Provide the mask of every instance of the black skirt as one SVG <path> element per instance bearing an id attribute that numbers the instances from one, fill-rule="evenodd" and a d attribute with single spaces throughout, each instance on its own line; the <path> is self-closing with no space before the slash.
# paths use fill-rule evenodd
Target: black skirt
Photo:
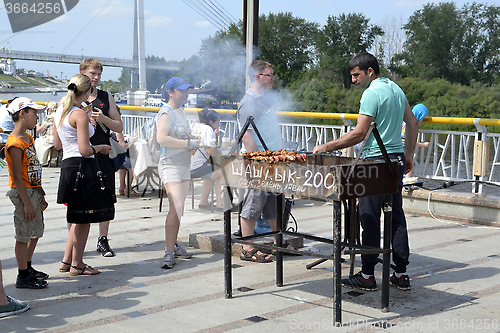
<path id="1" fill-rule="evenodd" d="M 67 204 L 70 191 L 73 191 L 77 172 L 78 172 L 82 158 L 83 157 L 72 157 L 74 158 L 69 158 L 62 161 L 58 190 L 57 197 L 57 203 L 62 204 Z M 103 174 L 103 178 L 106 187 L 112 189 L 114 194 L 114 173 L 112 173 L 112 177 L 109 177 L 109 167 L 105 161 L 103 166 L 99 165 Z M 83 158 L 83 168 L 91 168 L 95 169 L 95 162 L 93 158 Z M 114 196 L 114 202 L 116 202 L 116 196 Z M 108 157 L 107 161 L 111 161 Z M 99 158 L 98 162 L 100 162 Z"/>

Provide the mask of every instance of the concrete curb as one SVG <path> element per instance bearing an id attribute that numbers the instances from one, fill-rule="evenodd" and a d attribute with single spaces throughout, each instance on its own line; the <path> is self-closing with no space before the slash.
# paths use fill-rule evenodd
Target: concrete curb
<path id="1" fill-rule="evenodd" d="M 460 192 L 453 192 L 449 190 L 445 190 L 431 191 L 423 189 L 419 189 L 412 191 L 403 191 L 403 207 L 405 212 L 415 214 L 460 221 L 475 224 L 486 225 L 496 227 L 500 227 L 500 198 L 495 196 Z"/>
<path id="2" fill-rule="evenodd" d="M 190 246 L 207 252 L 224 253 L 224 235 L 214 232 L 209 232 L 205 233 L 200 233 L 189 234 L 189 244 Z M 304 242 L 302 237 L 285 237 L 285 240 L 289 242 L 296 249 L 304 247 Z M 239 257 L 242 249 L 242 245 L 237 243 L 232 243 L 232 255 Z M 274 243 L 272 241 L 267 239 L 264 241 L 259 241 L 255 243 L 258 244 L 272 245 Z M 263 253 L 269 253 L 268 251 L 263 249 Z M 233 239 L 235 238 L 233 235 Z"/>

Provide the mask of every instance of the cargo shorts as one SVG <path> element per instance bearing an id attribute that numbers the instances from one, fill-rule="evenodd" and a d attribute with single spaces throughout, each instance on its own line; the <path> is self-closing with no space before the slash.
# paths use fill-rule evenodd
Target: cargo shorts
<path id="1" fill-rule="evenodd" d="M 44 233 L 44 219 L 40 201 L 42 197 L 46 194 L 41 187 L 36 188 L 26 188 L 27 193 L 34 208 L 36 213 L 33 220 L 25 220 L 24 204 L 21 199 L 16 188 L 11 188 L 6 194 L 14 205 L 14 215 L 15 239 L 20 242 L 27 243 L 34 238 L 41 238 Z"/>
<path id="2" fill-rule="evenodd" d="M 275 193 L 269 192 L 253 189 L 246 189 L 243 197 L 242 210 L 240 216 L 248 219 L 252 221 L 257 221 L 260 216 L 264 219 L 276 219 L 277 215 L 277 196 Z"/>

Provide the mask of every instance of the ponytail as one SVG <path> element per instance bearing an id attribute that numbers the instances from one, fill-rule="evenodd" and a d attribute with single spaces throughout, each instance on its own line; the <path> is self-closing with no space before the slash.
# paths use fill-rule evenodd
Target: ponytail
<path id="1" fill-rule="evenodd" d="M 63 121 L 69 113 L 72 107 L 74 106 L 76 98 L 87 92 L 91 87 L 91 81 L 86 75 L 82 74 L 77 74 L 71 78 L 68 87 L 68 89 L 65 100 L 63 104 L 63 108 L 59 124 L 59 128 L 62 125 Z"/>
<path id="2" fill-rule="evenodd" d="M 207 125 L 210 125 L 211 122 L 214 122 L 220 119 L 220 115 L 214 110 L 209 110 L 208 108 L 204 108 L 204 109 L 198 112 L 198 115 L 200 123 L 203 123 Z"/>

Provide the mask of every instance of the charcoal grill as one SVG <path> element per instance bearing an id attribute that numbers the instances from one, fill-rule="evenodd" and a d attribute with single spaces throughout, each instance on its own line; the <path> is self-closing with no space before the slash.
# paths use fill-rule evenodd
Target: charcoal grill
<path id="1" fill-rule="evenodd" d="M 234 154 L 236 143 L 228 156 L 221 156 L 221 169 L 226 197 L 225 203 L 233 205 L 232 188 L 255 189 L 276 193 L 278 197 L 277 231 L 245 237 L 231 238 L 231 207 L 224 207 L 225 258 L 224 262 L 225 282 L 225 298 L 232 298 L 231 243 L 254 244 L 248 241 L 255 238 L 276 235 L 278 245 L 282 243 L 283 235 L 299 235 L 305 238 L 333 245 L 333 256 L 310 252 L 278 248 L 276 252 L 276 286 L 283 287 L 283 252 L 288 252 L 326 259 L 333 259 L 333 277 L 334 293 L 333 302 L 335 323 L 341 323 L 341 257 L 342 248 L 350 248 L 346 253 L 383 253 L 382 311 L 387 313 L 389 305 L 390 233 L 392 222 L 392 193 L 396 192 L 398 187 L 396 173 L 398 169 L 398 161 L 390 161 L 383 145 L 381 147 L 385 160 L 379 161 L 368 161 L 340 156 L 334 153 L 308 154 L 305 162 L 300 161 L 278 162 L 260 161 Z M 322 238 L 307 234 L 289 232 L 282 229 L 283 198 L 285 194 L 315 200 L 333 202 L 333 239 Z M 354 243 L 351 237 L 347 243 L 341 241 L 341 202 L 346 208 L 346 226 L 351 230 L 355 228 L 355 211 L 356 199 L 360 197 L 385 194 L 383 248 L 371 248 Z M 250 124 L 254 126 L 260 140 L 262 140 L 250 116 L 237 139 L 241 142 L 242 134 Z M 375 124 L 372 124 L 368 137 L 372 131 L 380 145 L 381 144 Z M 260 248 L 277 249 L 267 245 L 259 244 Z"/>

